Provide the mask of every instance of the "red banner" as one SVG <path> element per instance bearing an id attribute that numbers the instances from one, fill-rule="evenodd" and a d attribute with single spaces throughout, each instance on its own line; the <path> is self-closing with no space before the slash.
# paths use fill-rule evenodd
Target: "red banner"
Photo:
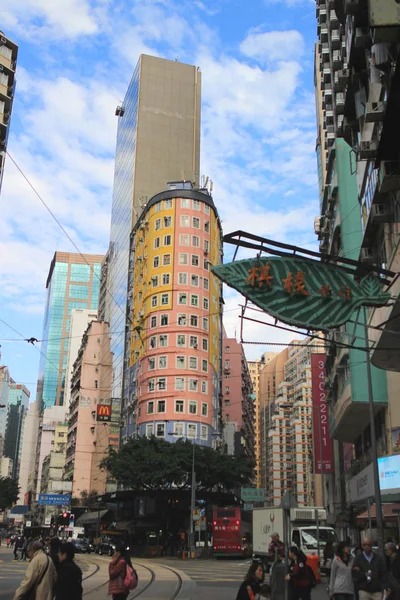
<path id="1" fill-rule="evenodd" d="M 328 413 L 327 394 L 325 386 L 326 371 L 325 366 L 326 354 L 311 354 L 312 393 L 313 403 L 313 422 L 314 444 L 314 473 L 318 474 L 333 473 L 333 452 L 332 441 L 329 434 Z M 321 459 L 322 461 L 322 470 L 321 467 Z"/>

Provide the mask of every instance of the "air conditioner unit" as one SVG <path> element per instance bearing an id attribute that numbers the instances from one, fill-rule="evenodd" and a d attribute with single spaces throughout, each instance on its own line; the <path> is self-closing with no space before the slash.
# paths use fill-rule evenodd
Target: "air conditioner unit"
<path id="1" fill-rule="evenodd" d="M 356 48 L 363 48 L 367 45 L 371 38 L 370 31 L 370 29 L 365 27 L 359 27 L 355 29 L 355 34 L 354 43 Z"/>
<path id="2" fill-rule="evenodd" d="M 360 144 L 358 152 L 358 156 L 359 160 L 373 159 L 376 158 L 377 154 L 377 142 L 373 140 L 371 141 L 361 141 Z"/>
<path id="3" fill-rule="evenodd" d="M 2 37 L 0 37 L 0 43 L 2 44 L 6 44 L 7 41 L 6 38 Z"/>
<path id="4" fill-rule="evenodd" d="M 368 247 L 364 248 L 361 248 L 360 253 L 360 260 L 364 262 L 374 262 L 375 258 L 375 254 L 372 248 Z"/>
<path id="5" fill-rule="evenodd" d="M 321 228 L 321 217 L 319 216 L 314 218 L 314 231 L 317 236 L 320 232 Z"/>
<path id="6" fill-rule="evenodd" d="M 368 101 L 366 105 L 365 116 L 365 121 L 368 123 L 382 121 L 384 117 L 386 108 L 386 104 L 384 101 L 376 102 Z"/>
<path id="7" fill-rule="evenodd" d="M 390 204 L 373 204 L 370 211 L 371 219 L 376 222 L 380 223 L 389 222 L 391 221 L 392 212 Z"/>

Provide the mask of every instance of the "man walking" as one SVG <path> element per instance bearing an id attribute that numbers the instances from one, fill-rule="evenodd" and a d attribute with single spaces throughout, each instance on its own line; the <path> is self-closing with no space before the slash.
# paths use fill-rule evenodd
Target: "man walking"
<path id="1" fill-rule="evenodd" d="M 279 534 L 275 532 L 271 534 L 271 541 L 269 545 L 268 552 L 269 561 L 273 562 L 276 560 L 280 560 L 284 558 L 285 552 L 284 545 L 282 541 L 280 541 Z"/>
<path id="2" fill-rule="evenodd" d="M 54 587 L 57 577 L 56 571 L 52 560 L 44 553 L 42 543 L 35 541 L 29 544 L 27 550 L 27 554 L 30 561 L 23 580 L 15 592 L 13 600 L 22 600 L 23 597 L 29 596 L 29 600 L 53 600 L 54 591 Z"/>
<path id="3" fill-rule="evenodd" d="M 362 544 L 362 552 L 355 557 L 352 568 L 353 578 L 356 590 L 358 593 L 359 600 L 382 600 L 382 594 L 385 588 L 387 580 L 387 573 L 384 558 L 378 554 L 373 552 L 372 547 L 372 543 L 369 538 L 365 538 Z"/>
<path id="4" fill-rule="evenodd" d="M 73 544 L 68 542 L 65 542 L 60 545 L 58 552 L 58 558 L 59 562 L 57 570 L 58 579 L 55 588 L 55 600 L 82 600 L 82 572 L 78 565 L 74 561 L 75 550 Z"/>

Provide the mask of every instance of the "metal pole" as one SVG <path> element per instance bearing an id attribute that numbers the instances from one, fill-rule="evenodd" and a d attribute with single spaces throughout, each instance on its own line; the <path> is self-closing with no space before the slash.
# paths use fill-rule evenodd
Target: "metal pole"
<path id="1" fill-rule="evenodd" d="M 317 538 L 317 555 L 319 559 L 320 557 L 320 540 L 319 521 L 319 512 L 317 508 L 315 511 L 316 528 Z"/>
<path id="2" fill-rule="evenodd" d="M 288 574 L 289 550 L 289 540 L 288 523 L 290 519 L 290 509 L 283 509 L 283 531 L 284 543 L 285 559 L 284 563 L 285 569 L 285 578 Z M 285 580 L 285 589 L 284 600 L 288 600 L 289 596 L 289 590 L 288 581 Z"/>
<path id="3" fill-rule="evenodd" d="M 323 453 L 322 442 L 323 438 L 322 434 L 321 411 L 321 406 L 318 406 L 319 425 L 320 443 L 320 470 L 321 480 L 322 502 L 322 507 L 326 509 L 325 496 L 325 491 L 324 480 L 323 473 L 324 475 L 323 457 Z"/>
<path id="4" fill-rule="evenodd" d="M 398 512 L 397 516 L 398 528 L 398 539 L 400 542 L 400 515 Z"/>
<path id="5" fill-rule="evenodd" d="M 368 332 L 368 321 L 366 308 L 364 305 L 364 330 L 366 349 L 367 381 L 368 385 L 368 397 L 371 439 L 371 451 L 373 470 L 374 491 L 376 512 L 377 539 L 379 552 L 383 556 L 384 551 L 383 536 L 383 528 L 382 507 L 379 480 L 375 424 L 374 410 L 373 393 L 370 356 Z"/>
<path id="6" fill-rule="evenodd" d="M 370 538 L 372 534 L 371 532 L 372 528 L 371 515 L 371 509 L 370 511 L 371 505 L 370 498 L 368 498 L 367 501 L 368 518 L 369 528 L 369 534 Z"/>
<path id="7" fill-rule="evenodd" d="M 192 444 L 193 448 L 192 455 L 192 469 L 191 492 L 191 504 L 190 527 L 189 552 L 191 552 L 191 549 L 194 544 L 194 522 L 195 498 L 196 487 L 195 462 L 195 444 L 193 440 Z"/>

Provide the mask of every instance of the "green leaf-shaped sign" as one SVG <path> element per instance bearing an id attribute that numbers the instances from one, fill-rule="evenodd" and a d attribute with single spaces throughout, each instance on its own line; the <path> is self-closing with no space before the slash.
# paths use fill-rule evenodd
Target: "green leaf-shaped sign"
<path id="1" fill-rule="evenodd" d="M 211 267 L 212 272 L 225 283 L 238 291 L 256 305 L 283 322 L 298 327 L 317 330 L 328 330 L 339 326 L 349 320 L 356 309 L 361 306 L 384 306 L 391 295 L 383 292 L 381 281 L 373 275 L 366 276 L 359 283 L 355 282 L 353 276 L 336 266 L 296 257 L 289 256 L 267 258 L 249 259 Z"/>

